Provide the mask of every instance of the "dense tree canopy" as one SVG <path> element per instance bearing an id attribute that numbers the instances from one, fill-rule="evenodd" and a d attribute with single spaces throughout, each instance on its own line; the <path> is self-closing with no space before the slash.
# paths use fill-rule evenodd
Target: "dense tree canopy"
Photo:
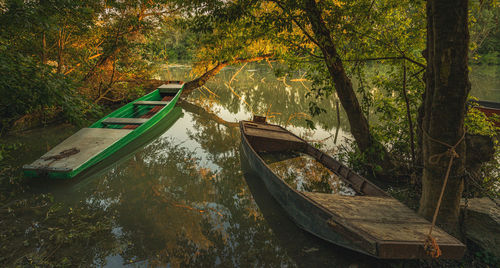
<path id="1" fill-rule="evenodd" d="M 230 64 L 266 60 L 276 73 L 282 75 L 301 70 L 312 85 L 311 91 L 301 98 L 307 99 L 309 114 L 316 117 L 323 112 L 322 100 L 339 100 L 346 114 L 354 141 L 358 171 L 388 182 L 423 176 L 422 214 L 429 218 L 435 206 L 436 189 L 442 182 L 447 163 L 432 163 L 428 160 L 444 148 L 432 147 L 427 135 L 451 144 L 465 133 L 464 124 L 469 87 L 467 78 L 468 56 L 479 62 L 489 64 L 498 62 L 499 32 L 498 15 L 500 8 L 495 1 L 461 2 L 459 18 L 443 18 L 437 17 L 447 9 L 437 5 L 439 14 L 433 14 L 435 1 L 362 0 L 354 1 L 277 0 L 191 1 L 142 1 L 138 0 L 114 1 L 35 1 L 8 0 L 0 2 L 0 65 L 0 136 L 24 121 L 61 117 L 73 122 L 81 121 L 90 111 L 98 111 L 102 105 L 129 101 L 147 90 L 141 82 L 155 79 L 159 67 L 167 62 L 188 60 L 198 78 L 189 83 L 191 92 Z M 462 190 L 462 180 L 454 180 L 450 189 L 442 218 L 451 218 L 449 229 L 455 229 L 458 217 L 458 206 Z M 453 36 L 443 36 L 446 40 L 460 47 L 460 55 L 452 55 L 449 48 L 434 47 L 431 34 L 444 34 L 439 30 L 457 26 L 462 28 Z M 466 160 L 463 156 L 453 168 L 452 176 L 462 176 Z M 452 85 L 437 79 L 442 75 L 458 83 Z M 466 143 L 456 148 L 460 155 L 465 155 Z M 439 63 L 439 59 L 452 63 L 453 68 Z M 458 94 L 450 96 L 443 93 L 447 88 Z M 431 177 L 428 172 L 431 167 L 437 170 Z M 489 135 L 496 130 L 489 124 Z M 309 127 L 315 127 L 308 119 Z"/>

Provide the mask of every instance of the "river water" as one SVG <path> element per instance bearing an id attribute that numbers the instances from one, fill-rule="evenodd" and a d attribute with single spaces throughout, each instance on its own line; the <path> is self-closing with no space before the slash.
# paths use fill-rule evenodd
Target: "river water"
<path id="1" fill-rule="evenodd" d="M 295 77 L 277 78 L 267 64 L 249 64 L 239 71 L 241 66 L 226 68 L 212 81 L 189 97 L 189 101 L 205 109 L 208 113 L 188 104 L 181 105 L 177 112 L 177 120 L 172 126 L 166 126 L 134 147 L 125 149 L 112 159 L 70 182 L 33 182 L 33 191 L 53 194 L 55 201 L 68 207 L 103 213 L 109 218 L 112 228 L 88 248 L 72 248 L 70 244 L 65 250 L 70 258 L 82 260 L 72 256 L 74 252 L 84 252 L 86 266 L 91 264 L 106 267 L 129 266 L 196 267 L 284 267 L 371 267 L 376 264 L 384 267 L 387 263 L 331 245 L 297 228 L 282 211 L 266 190 L 258 177 L 242 169 L 240 161 L 240 134 L 236 122 L 251 118 L 252 113 L 266 115 L 271 122 L 286 126 L 293 132 L 311 141 L 322 141 L 325 150 L 334 151 L 333 140 L 337 124 L 334 98 L 320 102 L 320 106 L 329 110 L 326 114 L 310 119 L 316 124 L 316 130 L 306 128 L 308 102 L 303 98 L 311 85 L 299 80 L 302 74 L 298 72 Z M 15 163 L 22 164 L 30 162 L 77 130 L 73 126 L 60 125 L 31 131 L 12 138 L 8 142 L 24 144 L 14 153 Z M 480 75 L 472 77 L 473 93 L 482 99 L 500 101 L 500 82 L 497 66 L 490 82 L 491 70 L 482 70 Z M 186 65 L 169 66 L 160 76 L 165 79 L 189 80 L 189 69 Z M 348 135 L 347 122 L 341 111 L 340 129 L 337 144 L 341 144 Z"/>

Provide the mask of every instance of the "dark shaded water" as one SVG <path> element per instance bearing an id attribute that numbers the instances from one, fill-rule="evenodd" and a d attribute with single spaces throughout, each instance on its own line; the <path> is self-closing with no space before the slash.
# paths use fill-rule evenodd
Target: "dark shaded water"
<path id="1" fill-rule="evenodd" d="M 125 149 L 111 161 L 69 182 L 32 182 L 34 191 L 53 193 L 56 201 L 67 207 L 106 214 L 113 228 L 90 247 L 77 249 L 70 246 L 64 249 L 70 257 L 74 252 L 84 252 L 85 263 L 110 267 L 126 265 L 135 266 L 249 267 L 371 267 L 375 265 L 386 266 L 386 263 L 331 245 L 297 228 L 282 211 L 265 189 L 260 179 L 244 168 L 239 155 L 240 134 L 235 122 L 250 118 L 252 113 L 267 115 L 271 122 L 286 126 L 293 132 L 310 140 L 323 141 L 327 149 L 334 150 L 332 137 L 335 132 L 335 102 L 331 98 L 321 103 L 329 112 L 313 119 L 318 127 L 315 131 L 307 130 L 305 121 L 308 104 L 302 97 L 308 90 L 308 84 L 277 79 L 267 67 L 249 65 L 240 74 L 232 78 L 238 69 L 227 68 L 213 81 L 190 97 L 190 101 L 214 114 L 203 113 L 185 104 L 177 121 L 162 133 L 150 139 L 144 147 Z M 61 125 L 28 132 L 8 141 L 23 144 L 12 157 L 19 165 L 32 161 L 76 131 L 74 127 Z M 186 80 L 187 69 L 171 68 L 164 78 Z M 341 117 L 339 142 L 346 136 L 347 120 Z"/>

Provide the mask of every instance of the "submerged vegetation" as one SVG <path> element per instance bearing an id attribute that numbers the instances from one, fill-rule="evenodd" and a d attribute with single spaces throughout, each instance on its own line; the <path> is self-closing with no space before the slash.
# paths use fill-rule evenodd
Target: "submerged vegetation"
<path id="1" fill-rule="evenodd" d="M 0 137 L 6 137 L 27 129 L 63 122 L 80 125 L 106 110 L 136 98 L 163 82 L 160 73 L 166 65 L 176 63 L 189 64 L 192 87 L 183 108 L 194 114 L 197 130 L 188 137 L 199 142 L 221 173 L 200 166 L 200 160 L 194 154 L 167 142 L 163 146 L 172 152 L 167 160 L 160 150 L 148 152 L 144 159 L 135 159 L 124 173 L 138 174 L 151 165 L 166 165 L 176 171 L 165 181 L 136 181 L 138 192 L 151 199 L 143 200 L 157 212 L 168 206 L 170 215 L 185 213 L 190 220 L 204 223 L 191 229 L 184 240 L 167 230 L 154 249 L 134 248 L 133 241 L 142 239 L 131 225 L 122 231 L 119 242 L 114 227 L 119 215 L 115 210 L 133 211 L 117 203 L 105 209 L 87 200 L 68 207 L 62 205 L 49 193 L 36 193 L 37 186 L 22 178 L 12 155 L 25 145 L 0 141 L 0 188 L 1 240 L 0 263 L 9 266 L 23 265 L 66 266 L 77 264 L 87 266 L 106 264 L 106 256 L 122 254 L 126 263 L 150 260 L 152 264 L 170 263 L 195 266 L 203 262 L 218 245 L 229 239 L 214 219 L 229 216 L 193 197 L 190 204 L 179 204 L 171 200 L 188 186 L 175 176 L 194 182 L 197 194 L 204 195 L 207 187 L 211 187 L 211 198 L 234 211 L 233 199 L 218 200 L 214 192 L 235 190 L 222 185 L 221 179 L 234 180 L 228 172 L 238 165 L 236 125 L 217 113 L 222 109 L 232 115 L 242 112 L 267 116 L 270 121 L 286 126 L 326 130 L 341 129 L 352 134 L 338 143 L 335 135 L 315 141 L 321 146 L 332 147 L 334 137 L 337 156 L 361 174 L 377 179 L 389 188 L 392 194 L 426 217 L 436 208 L 436 190 L 441 187 L 447 159 L 436 164 L 428 162 L 429 157 L 449 149 L 433 145 L 430 136 L 452 145 L 463 136 L 466 142 L 457 145 L 456 152 L 465 156 L 454 160 L 449 200 L 477 197 L 500 198 L 500 148 L 498 130 L 493 121 L 471 105 L 464 106 L 469 93 L 467 75 L 469 66 L 500 65 L 500 5 L 495 1 L 462 1 L 466 16 L 458 19 L 466 32 L 460 44 L 464 53 L 457 56 L 461 70 L 453 69 L 452 74 L 463 79 L 461 96 L 442 95 L 439 104 L 429 99 L 445 87 L 432 80 L 433 62 L 440 55 L 429 54 L 428 30 L 439 32 L 450 25 L 434 25 L 436 29 L 426 28 L 429 11 L 434 1 L 361 0 L 357 1 L 138 1 L 134 0 L 118 1 L 34 1 L 6 0 L 0 3 Z M 475 245 L 462 265 L 477 263 L 494 266 L 498 260 L 485 250 Z M 454 201 L 454 207 L 448 206 L 437 221 L 452 232 L 456 232 L 459 209 Z M 243 75 L 255 61 L 261 61 L 277 82 L 250 72 Z M 219 82 L 216 89 L 206 87 L 209 80 L 230 65 L 235 65 Z M 251 224 L 263 219 L 249 215 L 235 215 L 249 221 L 245 235 L 253 235 Z M 235 265 L 228 257 L 234 248 L 224 247 L 227 259 L 213 261 L 221 265 Z M 119 200 L 122 193 L 108 193 L 101 184 L 103 199 Z M 425 170 L 438 169 L 439 180 L 429 180 Z M 113 173 L 108 179 L 116 185 L 126 175 Z M 453 119 L 431 119 L 431 109 Z M 253 90 L 238 89 L 238 78 Z M 143 223 L 141 231 L 146 233 L 150 223 Z M 267 105 L 266 99 L 276 99 L 274 106 Z M 301 87 L 303 91 L 293 91 L 291 84 Z M 210 237 L 210 241 L 195 240 L 201 236 Z M 191 249 L 183 254 L 178 246 Z M 329 184 L 320 180 L 315 187 Z M 499 74 L 488 74 L 486 81 Z M 256 208 L 246 204 L 253 214 Z M 174 237 L 179 244 L 169 244 Z M 244 244 L 242 250 L 255 246 Z M 287 265 L 286 260 L 273 265 Z M 157 246 L 164 242 L 168 247 Z"/>

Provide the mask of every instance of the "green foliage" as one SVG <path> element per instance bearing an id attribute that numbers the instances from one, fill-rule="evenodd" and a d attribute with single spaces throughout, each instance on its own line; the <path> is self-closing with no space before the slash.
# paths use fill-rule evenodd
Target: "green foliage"
<path id="1" fill-rule="evenodd" d="M 406 90 L 406 96 L 408 100 L 413 130 L 409 129 L 409 122 L 405 96 L 403 92 L 403 71 L 400 65 L 385 65 L 379 64 L 374 66 L 372 74 L 369 74 L 370 80 L 370 85 L 373 89 L 373 104 L 375 112 L 373 116 L 372 125 L 373 135 L 386 146 L 394 157 L 403 164 L 411 161 L 411 130 L 416 138 L 417 119 L 417 110 L 421 103 L 421 95 L 424 90 L 424 84 L 412 75 L 418 72 L 420 68 L 416 66 L 407 64 Z"/>
<path id="2" fill-rule="evenodd" d="M 500 25 L 499 21 L 500 13 L 500 5 L 498 1 L 490 0 L 485 1 L 471 1 L 469 9 L 470 9 L 469 15 L 470 33 L 471 57 L 472 55 L 473 62 L 481 64 L 492 65 L 496 65 L 500 64 Z"/>
<path id="3" fill-rule="evenodd" d="M 487 251 L 481 250 L 483 251 L 478 251 L 474 253 L 475 257 L 476 258 L 481 262 L 488 266 L 494 267 L 498 267 L 499 264 L 500 266 L 500 259 L 491 253 Z"/>
<path id="4" fill-rule="evenodd" d="M 496 127 L 494 122 L 500 120 L 499 116 L 488 117 L 474 106 L 470 106 L 467 113 L 464 123 L 468 133 L 473 134 L 492 137 L 493 141 L 493 145 L 495 148 L 495 152 L 492 160 L 482 165 L 479 176 L 482 180 L 480 183 L 486 192 L 481 192 L 482 195 L 492 196 L 496 198 L 500 198 L 499 184 L 500 186 L 500 171 L 498 168 L 500 165 L 500 142 L 497 137 L 500 128 Z M 474 104 L 474 98 L 472 98 L 470 103 Z"/>
<path id="5" fill-rule="evenodd" d="M 50 66 L 42 65 L 38 64 L 32 57 L 22 55 L 18 53 L 12 53 L 4 48 L 0 48 L 0 94 L 2 97 L 0 100 L 0 115 L 2 119 L 0 123 L 0 128 L 3 130 L 8 129 L 14 121 L 27 114 L 32 113 L 44 113 L 44 109 L 50 107 L 59 107 L 63 116 L 70 121 L 76 123 L 82 122 L 85 116 L 82 111 L 88 110 L 88 103 L 73 90 L 77 87 L 72 80 L 53 72 Z"/>
<path id="6" fill-rule="evenodd" d="M 13 144 L 6 144 L 0 143 L 0 168 L 4 167 L 3 166 L 2 161 L 8 158 L 9 156 L 9 152 L 13 150 L 16 150 L 20 145 L 15 143 Z"/>
<path id="7" fill-rule="evenodd" d="M 1 89 L 0 111 L 2 118 L 0 124 L 0 134 L 12 126 L 14 121 L 30 113 L 38 115 L 45 113 L 60 113 L 71 122 L 79 122 L 87 112 L 96 109 L 88 103 L 104 103 L 125 101 L 135 97 L 138 92 L 135 81 L 151 79 L 157 70 L 157 62 L 165 58 L 155 54 L 159 45 L 168 50 L 172 43 L 157 41 L 173 32 L 181 33 L 179 29 L 172 26 L 172 20 L 165 20 L 165 15 L 174 15 L 175 1 L 101 1 L 97 0 L 83 1 L 62 0 L 34 1 L 6 0 L 2 2 L 0 10 L 0 67 Z M 170 24 L 170 31 L 162 31 L 162 27 Z M 131 86 L 123 86 L 124 81 L 131 82 Z"/>
<path id="8" fill-rule="evenodd" d="M 154 31 L 150 34 L 146 36 L 147 40 L 144 46 L 142 56 L 151 61 L 161 61 L 176 62 L 192 60 L 196 47 L 196 35 L 188 29 L 186 23 L 176 19 L 174 22 L 170 21 L 162 23 L 159 28 Z"/>
<path id="9" fill-rule="evenodd" d="M 500 120 L 497 115 L 493 115 L 493 116 L 489 118 L 482 112 L 478 109 L 476 103 L 474 102 L 478 100 L 474 97 L 470 97 L 469 100 L 470 105 L 466 115 L 464 123 L 468 133 L 472 134 L 476 134 L 486 136 L 493 137 L 497 135 L 497 131 L 500 131 L 500 128 L 496 127 L 495 124 L 496 121 Z"/>
<path id="10" fill-rule="evenodd" d="M 478 56 L 477 63 L 487 65 L 500 65 L 500 51 L 494 51 L 492 52 L 487 52 Z"/>
<path id="11" fill-rule="evenodd" d="M 354 140 L 345 140 L 345 145 L 342 145 L 336 157 L 342 162 L 348 165 L 349 167 L 362 175 L 372 175 L 366 173 L 366 168 L 367 164 L 369 164 L 365 154 L 359 151 L 359 149 L 356 144 Z"/>
<path id="12" fill-rule="evenodd" d="M 473 134 L 477 134 L 491 137 L 495 136 L 499 128 L 495 127 L 494 120 L 500 120 L 497 115 L 496 118 L 492 117 L 488 118 L 483 112 L 474 107 L 469 107 L 464 123 L 466 127 L 468 133 Z"/>

